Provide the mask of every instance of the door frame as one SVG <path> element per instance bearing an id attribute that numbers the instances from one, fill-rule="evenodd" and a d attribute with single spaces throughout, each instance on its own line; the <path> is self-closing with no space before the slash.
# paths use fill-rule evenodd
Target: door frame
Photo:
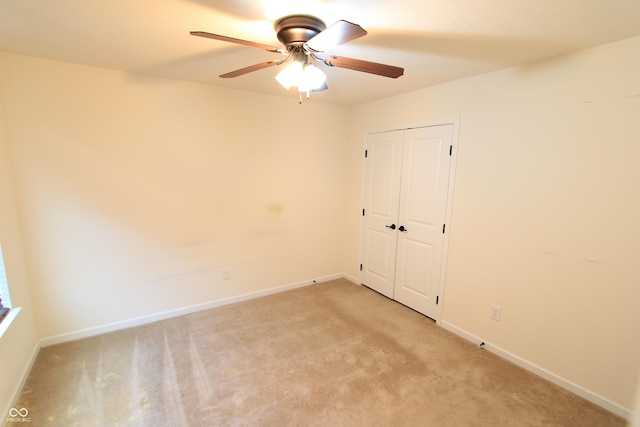
<path id="1" fill-rule="evenodd" d="M 438 285 L 438 293 L 439 299 L 436 310 L 436 315 L 434 319 L 436 324 L 440 324 L 442 316 L 442 312 L 445 300 L 445 289 L 450 236 L 452 228 L 451 223 L 455 182 L 455 175 L 459 142 L 459 135 L 460 115 L 442 118 L 403 124 L 372 128 L 366 128 L 363 133 L 361 171 L 360 198 L 360 207 L 364 206 L 365 194 L 365 161 L 364 152 L 367 146 L 367 134 L 413 129 L 411 128 L 431 127 L 445 125 L 453 125 L 451 162 L 450 166 L 445 219 L 446 228 L 443 244 L 443 251 L 441 265 L 441 273 Z M 362 245 L 362 234 L 364 231 L 364 220 L 361 216 L 359 231 L 359 260 L 361 260 L 364 253 Z M 362 274 L 358 268 L 358 282 L 362 284 Z"/>

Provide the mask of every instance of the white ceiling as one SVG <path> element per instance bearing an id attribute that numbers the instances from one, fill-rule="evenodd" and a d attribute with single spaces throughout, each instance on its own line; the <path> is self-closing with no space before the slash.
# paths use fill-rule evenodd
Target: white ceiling
<path id="1" fill-rule="evenodd" d="M 294 93 L 288 93 L 273 79 L 279 68 L 273 67 L 232 79 L 220 79 L 218 75 L 256 63 L 283 58 L 275 54 L 253 48 L 192 36 L 189 31 L 206 31 L 280 47 L 273 29 L 273 22 L 282 16 L 301 13 L 315 15 L 329 25 L 341 19 L 359 24 L 368 31 L 368 35 L 332 50 L 331 54 L 405 67 L 405 75 L 396 80 L 338 68 L 324 68 L 328 77 L 329 90 L 312 94 L 312 100 L 347 105 L 369 101 L 584 48 L 640 35 L 640 0 L 252 0 L 0 0 L 0 50 L 27 55 L 176 79 L 229 87 L 296 98 Z"/>

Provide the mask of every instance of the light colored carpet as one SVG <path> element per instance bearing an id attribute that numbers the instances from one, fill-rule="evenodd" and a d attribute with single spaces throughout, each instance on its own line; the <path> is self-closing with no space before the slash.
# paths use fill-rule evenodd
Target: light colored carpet
<path id="1" fill-rule="evenodd" d="M 342 279 L 125 330 L 42 349 L 15 407 L 28 409 L 33 426 L 290 426 L 623 426 L 624 420 L 465 341 L 435 325 L 433 321 L 366 288 Z"/>

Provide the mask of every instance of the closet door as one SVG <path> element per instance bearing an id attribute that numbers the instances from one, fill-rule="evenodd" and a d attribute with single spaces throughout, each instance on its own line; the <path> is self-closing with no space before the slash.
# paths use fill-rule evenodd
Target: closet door
<path id="1" fill-rule="evenodd" d="M 450 147 L 453 135 L 453 125 L 445 125 L 406 130 L 404 136 L 402 174 L 399 206 L 396 272 L 394 283 L 394 299 L 432 318 L 436 315 L 436 301 L 442 270 L 445 224 L 450 166 L 451 162 Z"/>
<path id="2" fill-rule="evenodd" d="M 443 266 L 445 237 L 445 225 L 454 125 L 435 126 L 372 134 L 367 135 L 364 182 L 364 204 L 361 237 L 361 283 L 432 318 L 436 317 Z"/>
<path id="3" fill-rule="evenodd" d="M 363 223 L 361 234 L 361 244 L 362 262 L 360 279 L 362 283 L 388 297 L 393 298 L 394 289 L 396 250 L 398 235 L 397 228 L 400 194 L 401 171 L 403 150 L 403 131 L 395 131 L 367 135 L 364 184 L 364 198 Z"/>

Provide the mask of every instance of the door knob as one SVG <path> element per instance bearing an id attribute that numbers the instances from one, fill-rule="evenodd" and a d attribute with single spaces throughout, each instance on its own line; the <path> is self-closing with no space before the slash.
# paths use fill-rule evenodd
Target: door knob
<path id="1" fill-rule="evenodd" d="M 396 226 L 395 224 L 390 224 L 392 225 L 386 225 L 384 226 L 393 230 L 395 230 Z"/>
<path id="2" fill-rule="evenodd" d="M 397 229 L 402 232 L 407 232 L 408 230 L 403 226 L 401 226 Z"/>

